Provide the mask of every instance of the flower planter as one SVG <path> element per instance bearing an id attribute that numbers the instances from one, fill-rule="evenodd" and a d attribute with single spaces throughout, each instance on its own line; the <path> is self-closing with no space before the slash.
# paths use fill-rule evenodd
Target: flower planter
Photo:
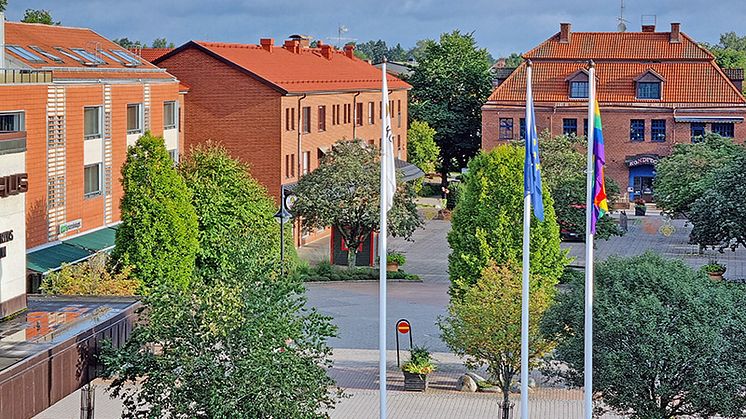
<path id="1" fill-rule="evenodd" d="M 707 274 L 711 280 L 716 280 L 718 281 L 723 280 L 723 276 L 724 272 L 708 272 Z"/>
<path id="2" fill-rule="evenodd" d="M 410 373 L 406 371 L 403 371 L 405 380 L 404 381 L 404 389 L 408 391 L 426 391 L 428 387 L 427 375 Z"/>
<path id="3" fill-rule="evenodd" d="M 399 269 L 399 264 L 397 263 L 388 263 L 387 262 L 386 267 L 387 272 L 397 272 Z"/>

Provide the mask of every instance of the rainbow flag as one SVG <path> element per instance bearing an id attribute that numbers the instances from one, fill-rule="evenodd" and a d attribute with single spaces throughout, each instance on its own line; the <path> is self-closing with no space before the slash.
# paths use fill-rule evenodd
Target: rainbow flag
<path id="1" fill-rule="evenodd" d="M 591 223 L 591 233 L 595 234 L 598 220 L 605 214 L 609 212 L 608 203 L 605 187 L 605 178 L 604 171 L 605 159 L 604 142 L 602 132 L 602 126 L 599 106 L 597 101 L 594 102 L 594 132 L 593 155 L 595 163 L 594 170 L 594 176 L 595 178 L 593 190 L 593 207 Z"/>

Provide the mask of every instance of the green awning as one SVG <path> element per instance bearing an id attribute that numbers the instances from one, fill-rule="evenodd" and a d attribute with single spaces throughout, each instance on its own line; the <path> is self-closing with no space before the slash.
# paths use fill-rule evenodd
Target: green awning
<path id="1" fill-rule="evenodd" d="M 71 239 L 65 240 L 58 244 L 35 251 L 27 254 L 27 269 L 42 273 L 58 270 L 65 264 L 77 263 L 85 260 L 91 257 L 97 252 L 110 250 L 114 245 L 114 240 L 117 226 L 104 228 L 90 233 L 81 235 Z"/>

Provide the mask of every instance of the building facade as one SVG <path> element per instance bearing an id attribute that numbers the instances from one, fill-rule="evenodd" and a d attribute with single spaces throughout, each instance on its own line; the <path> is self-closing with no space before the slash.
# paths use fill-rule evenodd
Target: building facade
<path id="1" fill-rule="evenodd" d="M 233 156 L 249 164 L 252 176 L 265 186 L 273 196 L 278 197 L 282 188 L 292 187 L 302 175 L 314 170 L 325 153 L 339 140 L 358 138 L 376 146 L 380 145 L 382 128 L 381 71 L 354 56 L 353 46 L 340 51 L 321 43 L 312 49 L 307 39 L 296 36 L 277 47 L 272 39 L 262 39 L 259 45 L 213 43 L 192 41 L 156 59 L 154 63 L 172 73 L 190 88 L 186 97 L 184 135 L 186 148 L 212 140 L 225 146 Z M 388 82 L 394 146 L 399 159 L 406 160 L 407 94 L 410 85 L 389 74 Z M 308 232 L 296 227 L 295 240 L 299 245 L 316 239 L 327 232 Z"/>
<path id="2" fill-rule="evenodd" d="M 607 161 L 606 172 L 621 186 L 623 202 L 639 197 L 649 202 L 653 201 L 655 165 L 660 158 L 669 154 L 676 143 L 690 143 L 708 131 L 741 140 L 746 138 L 746 102 L 739 86 L 743 79 L 743 73 L 736 71 L 723 72 L 715 62 L 714 56 L 681 31 L 679 23 L 672 23 L 669 32 L 656 32 L 654 26 L 643 26 L 642 32 L 572 32 L 570 24 L 562 23 L 558 33 L 522 56 L 527 60 L 531 60 L 537 131 L 547 131 L 552 135 L 568 134 L 585 135 L 587 123 L 588 73 L 589 60 L 593 60 L 596 69 L 597 97 L 601 111 Z M 482 148 L 489 149 L 507 141 L 523 138 L 525 131 L 526 64 L 525 62 L 496 88 L 483 108 L 483 129 Z"/>
<path id="3" fill-rule="evenodd" d="M 0 19 L 1 48 L 0 60 L 3 64 L 0 74 L 0 136 L 22 133 L 25 140 L 25 168 L 27 188 L 24 194 L 25 225 L 3 226 L 14 231 L 14 241 L 23 243 L 22 248 L 28 251 L 27 268 L 42 273 L 58 268 L 61 263 L 84 259 L 97 250 L 80 244 L 64 245 L 69 239 L 83 242 L 82 237 L 97 231 L 115 227 L 120 221 L 119 204 L 123 194 L 120 179 L 121 167 L 126 160 L 127 147 L 146 131 L 164 137 L 167 148 L 176 160 L 181 149 L 180 116 L 183 89 L 173 76 L 128 52 L 89 29 L 11 22 Z M 13 165 L 19 165 L 20 153 L 10 157 Z M 0 199 L 0 214 L 9 199 Z M 106 236 L 114 239 L 113 230 Z"/>

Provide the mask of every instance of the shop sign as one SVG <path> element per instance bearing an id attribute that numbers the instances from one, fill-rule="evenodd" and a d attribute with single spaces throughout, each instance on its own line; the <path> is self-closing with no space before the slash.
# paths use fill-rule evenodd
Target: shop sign
<path id="1" fill-rule="evenodd" d="M 0 232 L 0 244 L 3 244 L 12 241 L 14 238 L 13 234 L 13 230 L 9 230 L 4 232 Z M 6 247 L 2 246 L 1 248 L 0 246 L 0 259 L 6 257 L 7 253 Z"/>
<path id="2" fill-rule="evenodd" d="M 5 176 L 0 176 L 0 198 L 4 198 L 10 196 L 17 195 L 28 191 L 28 177 L 27 173 L 18 173 Z"/>
<path id="3" fill-rule="evenodd" d="M 70 231 L 82 229 L 82 219 L 76 219 L 78 220 L 71 221 L 60 225 L 59 230 L 59 234 L 64 234 Z"/>
<path id="4" fill-rule="evenodd" d="M 653 165 L 657 164 L 660 159 L 658 156 L 652 155 L 636 155 L 638 156 L 629 157 L 626 161 L 628 167 L 634 167 L 648 165 Z"/>

